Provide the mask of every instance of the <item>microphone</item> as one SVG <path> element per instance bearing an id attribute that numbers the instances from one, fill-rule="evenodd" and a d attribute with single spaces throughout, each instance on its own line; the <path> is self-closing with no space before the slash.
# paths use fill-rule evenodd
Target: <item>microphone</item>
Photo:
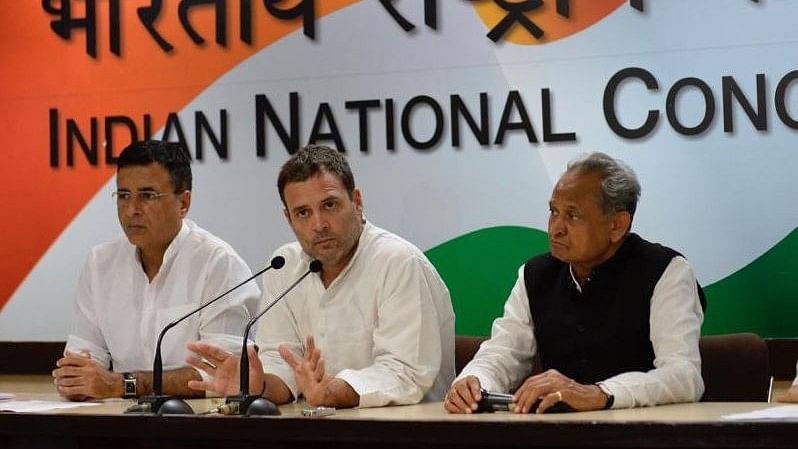
<path id="1" fill-rule="evenodd" d="M 128 409 L 124 413 L 152 413 L 160 415 L 167 414 L 195 414 L 191 408 L 184 400 L 163 394 L 162 389 L 163 367 L 161 353 L 161 343 L 166 332 L 190 316 L 204 309 L 244 285 L 271 268 L 276 269 L 282 268 L 285 263 L 285 258 L 281 256 L 276 256 L 271 259 L 270 264 L 250 277 L 192 311 L 166 325 L 160 333 L 157 342 L 152 375 L 153 383 L 152 394 L 140 397 L 138 403 Z"/>
<path id="2" fill-rule="evenodd" d="M 295 281 L 265 308 L 249 321 L 245 329 L 243 336 L 243 344 L 240 362 L 240 394 L 226 398 L 227 409 L 232 414 L 240 414 L 248 416 L 257 415 L 279 415 L 280 411 L 274 403 L 258 395 L 250 395 L 249 390 L 249 358 L 247 350 L 247 344 L 250 330 L 256 321 L 267 312 L 292 290 L 305 278 L 311 273 L 316 273 L 322 270 L 322 263 L 318 260 L 313 260 L 309 265 L 309 269 Z"/>

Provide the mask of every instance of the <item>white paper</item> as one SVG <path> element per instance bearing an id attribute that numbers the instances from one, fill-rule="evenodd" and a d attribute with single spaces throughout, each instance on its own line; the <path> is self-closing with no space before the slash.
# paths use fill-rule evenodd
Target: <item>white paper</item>
<path id="1" fill-rule="evenodd" d="M 777 406 L 750 412 L 731 414 L 722 416 L 722 419 L 733 420 L 793 420 L 798 419 L 798 405 L 788 405 L 784 406 Z"/>
<path id="2" fill-rule="evenodd" d="M 60 409 L 65 409 L 100 405 L 99 403 L 83 402 L 69 402 L 53 401 L 31 400 L 26 401 L 20 400 L 7 400 L 0 403 L 0 411 L 21 412 L 36 412 Z"/>

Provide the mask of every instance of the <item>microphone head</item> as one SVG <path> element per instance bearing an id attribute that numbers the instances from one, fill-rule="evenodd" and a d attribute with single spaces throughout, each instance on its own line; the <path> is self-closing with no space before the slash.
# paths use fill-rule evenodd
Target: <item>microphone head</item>
<path id="1" fill-rule="evenodd" d="M 276 256 L 271 259 L 271 260 L 270 264 L 273 269 L 278 269 L 282 268 L 285 264 L 285 258 L 282 256 Z"/>
<path id="2" fill-rule="evenodd" d="M 315 273 L 320 272 L 322 268 L 322 262 L 316 259 L 315 259 L 310 263 L 309 267 L 309 271 Z"/>

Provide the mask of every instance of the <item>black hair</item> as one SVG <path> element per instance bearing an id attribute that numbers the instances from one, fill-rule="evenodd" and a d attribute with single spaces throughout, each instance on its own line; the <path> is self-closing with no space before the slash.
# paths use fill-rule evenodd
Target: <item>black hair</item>
<path id="1" fill-rule="evenodd" d="M 190 164 L 191 160 L 187 150 L 182 144 L 171 142 L 151 140 L 132 143 L 123 150 L 117 161 L 117 172 L 124 167 L 133 166 L 143 166 L 155 163 L 160 164 L 168 171 L 174 188 L 174 193 L 180 193 L 192 189 L 192 176 Z"/>
<path id="2" fill-rule="evenodd" d="M 282 166 L 278 178 L 278 189 L 281 200 L 285 206 L 284 190 L 286 185 L 293 182 L 302 182 L 324 171 L 334 174 L 340 179 L 351 200 L 355 186 L 355 181 L 349 165 L 341 153 L 327 146 L 321 145 L 308 145 L 297 152 Z"/>

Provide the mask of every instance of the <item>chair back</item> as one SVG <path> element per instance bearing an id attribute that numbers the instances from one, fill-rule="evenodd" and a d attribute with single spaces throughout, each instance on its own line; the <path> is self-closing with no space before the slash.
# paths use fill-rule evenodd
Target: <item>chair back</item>
<path id="1" fill-rule="evenodd" d="M 455 337 L 455 361 L 456 375 L 458 375 L 462 370 L 473 358 L 479 349 L 481 344 L 489 338 L 485 336 L 461 336 L 459 335 Z M 533 375 L 541 373 L 542 369 L 539 355 L 536 354 L 532 362 L 532 371 L 527 375 Z"/>
<path id="2" fill-rule="evenodd" d="M 736 333 L 732 334 L 704 336 L 700 338 L 699 345 L 702 361 L 702 375 L 705 386 L 705 391 L 701 401 L 708 402 L 768 402 L 770 386 L 769 356 L 767 344 L 760 336 L 752 333 Z"/>
<path id="3" fill-rule="evenodd" d="M 467 364 L 471 361 L 478 350 L 482 342 L 486 340 L 489 337 L 473 336 L 463 336 L 457 335 L 455 338 L 455 361 L 456 375 L 458 375 Z"/>

